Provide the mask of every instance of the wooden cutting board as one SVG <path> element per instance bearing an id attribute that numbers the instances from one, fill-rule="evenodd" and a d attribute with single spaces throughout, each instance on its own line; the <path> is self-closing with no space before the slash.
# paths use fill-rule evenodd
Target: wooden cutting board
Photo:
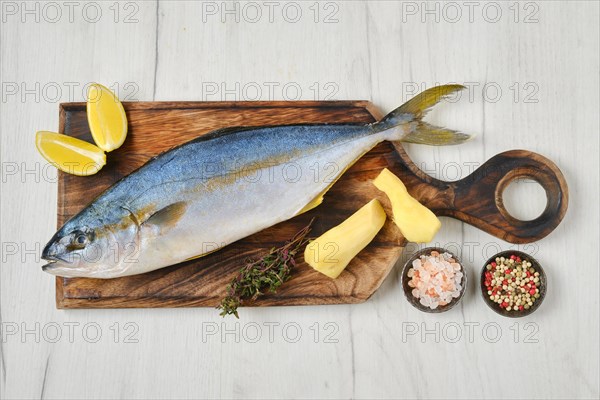
<path id="1" fill-rule="evenodd" d="M 400 144 L 382 143 L 367 154 L 348 170 L 326 195 L 322 205 L 302 215 L 241 240 L 221 250 L 198 259 L 141 275 L 105 280 L 82 278 L 56 278 L 56 300 L 58 308 L 104 308 L 216 306 L 224 296 L 226 288 L 246 259 L 256 257 L 287 240 L 314 218 L 315 222 L 311 236 L 315 237 L 338 224 L 374 197 L 380 200 L 391 216 L 388 199 L 372 185 L 372 181 L 385 166 L 401 177 L 412 195 L 439 215 L 451 216 L 467 222 L 509 242 L 524 243 L 537 240 L 548 234 L 559 224 L 567 209 L 568 196 L 566 183 L 560 171 L 552 162 L 537 154 L 521 150 L 505 152 L 492 158 L 471 175 L 459 181 L 450 183 L 433 179 L 418 169 L 407 156 Z M 58 223 L 59 227 L 112 184 L 142 165 L 152 157 L 175 146 L 222 127 L 312 123 L 369 123 L 381 117 L 367 101 L 335 101 L 331 102 L 152 102 L 124 103 L 129 122 L 129 135 L 123 146 L 107 155 L 107 165 L 94 177 L 79 177 L 59 172 L 58 189 Z M 395 225 L 389 220 L 373 242 L 356 257 L 338 279 L 333 280 L 311 269 L 300 254 L 292 279 L 284 284 L 276 294 L 265 295 L 252 306 L 357 303 L 367 300 L 379 287 L 399 258 L 406 242 Z M 511 180 L 524 177 L 535 179 L 547 190 L 548 204 L 542 215 L 533 221 L 520 221 L 511 217 L 502 206 L 502 190 Z M 85 103 L 67 103 L 60 106 L 60 132 L 92 142 L 87 122 Z"/>

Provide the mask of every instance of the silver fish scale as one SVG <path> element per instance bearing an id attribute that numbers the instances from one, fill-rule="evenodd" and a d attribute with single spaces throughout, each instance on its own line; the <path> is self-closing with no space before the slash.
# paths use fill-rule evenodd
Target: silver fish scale
<path id="1" fill-rule="evenodd" d="M 292 159 L 313 151 L 319 151 L 369 134 L 371 130 L 370 125 L 293 125 L 250 129 L 245 128 L 234 130 L 228 129 L 212 133 L 179 146 L 160 155 L 120 181 L 102 195 L 95 201 L 111 203 L 119 201 L 126 205 L 135 206 L 152 200 L 160 207 L 171 203 L 168 197 L 149 199 L 143 197 L 151 188 L 171 183 L 170 190 L 182 189 L 191 184 L 198 185 L 199 181 L 203 181 L 233 173 L 239 173 L 241 169 L 250 167 L 254 164 L 260 164 L 267 160 L 277 160 L 293 154 Z"/>

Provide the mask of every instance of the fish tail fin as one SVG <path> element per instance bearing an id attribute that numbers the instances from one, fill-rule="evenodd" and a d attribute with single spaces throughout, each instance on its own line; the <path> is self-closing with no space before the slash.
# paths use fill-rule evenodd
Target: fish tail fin
<path id="1" fill-rule="evenodd" d="M 441 145 L 452 145 L 462 143 L 470 139 L 470 135 L 456 131 L 432 125 L 423 121 L 423 118 L 431 108 L 442 100 L 459 91 L 466 88 L 458 84 L 450 84 L 433 87 L 422 92 L 388 114 L 373 125 L 377 132 L 390 131 L 390 136 L 389 140 L 393 140 L 414 143 L 440 146 Z M 392 129 L 397 127 L 401 129 Z"/>

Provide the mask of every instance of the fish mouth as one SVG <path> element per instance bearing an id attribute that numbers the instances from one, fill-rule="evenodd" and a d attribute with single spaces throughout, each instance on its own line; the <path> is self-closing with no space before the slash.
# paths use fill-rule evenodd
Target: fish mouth
<path id="1" fill-rule="evenodd" d="M 55 243 L 49 243 L 43 250 L 41 257 L 43 260 L 48 261 L 48 264 L 44 265 L 41 267 L 43 271 L 48 271 L 53 269 L 57 267 L 62 264 L 62 265 L 66 264 L 70 264 L 72 263 L 61 254 L 57 251 L 59 246 Z"/>
<path id="2" fill-rule="evenodd" d="M 57 261 L 52 260 L 47 264 L 46 264 L 41 267 L 42 271 L 46 271 L 51 270 L 54 266 L 54 265 Z M 48 261 L 50 260 L 45 260 Z"/>
<path id="3" fill-rule="evenodd" d="M 55 268 L 60 264 L 70 264 L 67 260 L 57 255 L 46 255 L 45 258 L 43 254 L 42 259 L 49 262 L 48 263 L 42 266 L 42 271 L 46 271 L 51 270 Z"/>

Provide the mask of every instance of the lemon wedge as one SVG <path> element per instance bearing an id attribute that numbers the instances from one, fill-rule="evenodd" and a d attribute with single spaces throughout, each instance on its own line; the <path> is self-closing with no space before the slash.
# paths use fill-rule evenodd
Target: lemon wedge
<path id="1" fill-rule="evenodd" d="M 85 141 L 66 135 L 58 133 L 46 131 L 39 131 L 36 135 L 36 146 L 41 155 L 49 162 L 64 172 L 80 176 L 86 176 L 96 174 L 106 163 L 106 157 L 104 152 L 98 147 Z"/>
<path id="2" fill-rule="evenodd" d="M 99 84 L 91 84 L 88 90 L 87 109 L 87 117 L 90 130 L 93 138 L 97 146 L 103 150 L 109 152 L 118 148 L 124 143 L 127 133 L 127 119 L 123 106 L 115 94 L 107 88 Z"/>

